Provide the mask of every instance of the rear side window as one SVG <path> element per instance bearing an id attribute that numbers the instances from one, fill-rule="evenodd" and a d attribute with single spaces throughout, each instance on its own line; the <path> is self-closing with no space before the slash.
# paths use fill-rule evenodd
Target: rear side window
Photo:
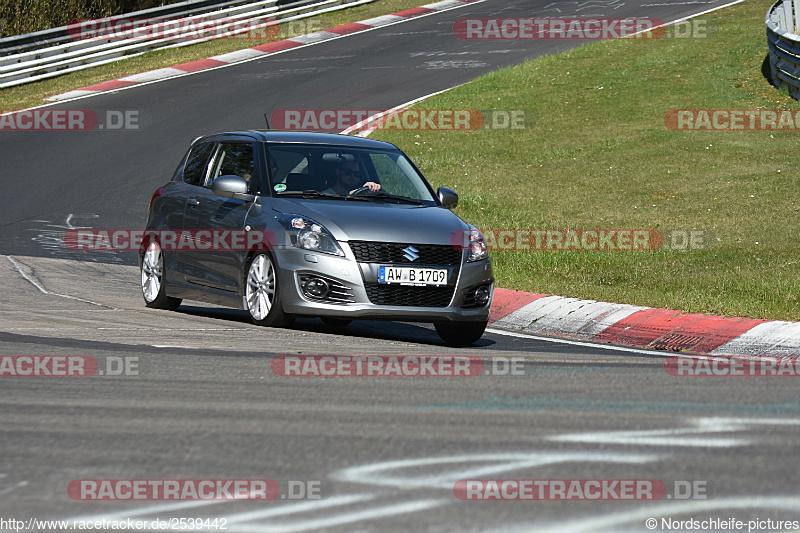
<path id="1" fill-rule="evenodd" d="M 204 186 L 210 188 L 211 184 L 217 177 L 225 175 L 235 175 L 244 178 L 248 184 L 250 192 L 255 192 L 256 188 L 256 180 L 253 179 L 256 174 L 253 148 L 252 144 L 246 143 L 221 143 L 216 153 L 211 167 L 211 171 L 207 177 Z"/>
<path id="2" fill-rule="evenodd" d="M 201 185 L 206 172 L 208 160 L 215 143 L 201 143 L 192 148 L 183 171 L 183 181 L 192 185 Z"/>

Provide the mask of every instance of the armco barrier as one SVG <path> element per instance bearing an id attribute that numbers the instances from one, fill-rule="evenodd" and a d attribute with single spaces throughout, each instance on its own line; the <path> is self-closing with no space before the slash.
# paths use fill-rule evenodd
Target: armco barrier
<path id="1" fill-rule="evenodd" d="M 62 44 L 0 56 L 0 88 L 10 87 L 57 76 L 139 55 L 151 50 L 186 46 L 215 37 L 187 41 L 179 36 L 171 37 L 135 38 L 131 39 L 75 40 L 70 38 Z M 180 20 L 191 20 L 197 23 L 216 20 L 236 21 L 244 27 L 239 34 L 269 25 L 264 20 L 272 20 L 278 24 L 297 20 L 324 13 L 372 2 L 376 0 L 299 0 L 289 3 L 272 0 L 263 0 L 180 18 L 174 11 L 170 16 Z M 141 15 L 143 11 L 129 15 Z M 145 34 L 146 25 L 141 31 Z M 127 17 L 121 14 L 118 18 Z"/>
<path id="2" fill-rule="evenodd" d="M 773 5 L 768 12 L 765 19 L 769 52 L 769 59 L 772 82 L 776 87 L 787 87 L 791 96 L 796 99 L 800 99 L 800 40 L 798 20 L 800 13 L 800 0 L 780 0 Z"/>
<path id="3" fill-rule="evenodd" d="M 214 9 L 221 9 L 225 7 L 249 3 L 244 0 L 186 0 L 186 1 L 129 13 L 113 16 L 105 17 L 104 20 L 113 21 L 121 19 L 142 19 L 159 17 L 163 18 L 168 17 L 179 18 L 208 12 Z M 52 46 L 72 41 L 73 37 L 68 32 L 68 25 L 25 34 L 0 38 L 0 57 L 30 51 L 48 46 Z"/>

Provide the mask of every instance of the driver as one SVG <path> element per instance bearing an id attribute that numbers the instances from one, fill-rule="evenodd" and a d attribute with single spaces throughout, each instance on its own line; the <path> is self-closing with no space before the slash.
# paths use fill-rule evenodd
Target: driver
<path id="1" fill-rule="evenodd" d="M 373 192 L 380 190 L 382 185 L 372 181 L 362 182 L 362 173 L 358 161 L 345 161 L 338 164 L 334 171 L 335 181 L 329 188 L 321 192 L 337 194 L 343 196 L 351 194 L 359 189 L 366 187 Z"/>

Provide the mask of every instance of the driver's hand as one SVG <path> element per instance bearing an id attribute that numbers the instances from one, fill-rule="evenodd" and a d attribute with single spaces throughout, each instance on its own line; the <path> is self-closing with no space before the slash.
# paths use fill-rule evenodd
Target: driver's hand
<path id="1" fill-rule="evenodd" d="M 371 192 L 373 192 L 377 191 L 381 189 L 381 185 L 377 183 L 373 182 L 369 181 L 371 182 L 367 182 L 362 186 L 364 187 L 368 187 Z"/>

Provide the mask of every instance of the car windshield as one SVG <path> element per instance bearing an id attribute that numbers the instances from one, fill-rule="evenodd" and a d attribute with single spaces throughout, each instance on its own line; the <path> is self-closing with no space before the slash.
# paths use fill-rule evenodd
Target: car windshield
<path id="1" fill-rule="evenodd" d="M 358 198 L 378 202 L 438 205 L 427 183 L 403 153 L 397 150 L 380 150 L 333 146 L 292 144 L 268 147 L 271 188 L 279 196 L 301 195 L 305 198 L 334 199 Z"/>

